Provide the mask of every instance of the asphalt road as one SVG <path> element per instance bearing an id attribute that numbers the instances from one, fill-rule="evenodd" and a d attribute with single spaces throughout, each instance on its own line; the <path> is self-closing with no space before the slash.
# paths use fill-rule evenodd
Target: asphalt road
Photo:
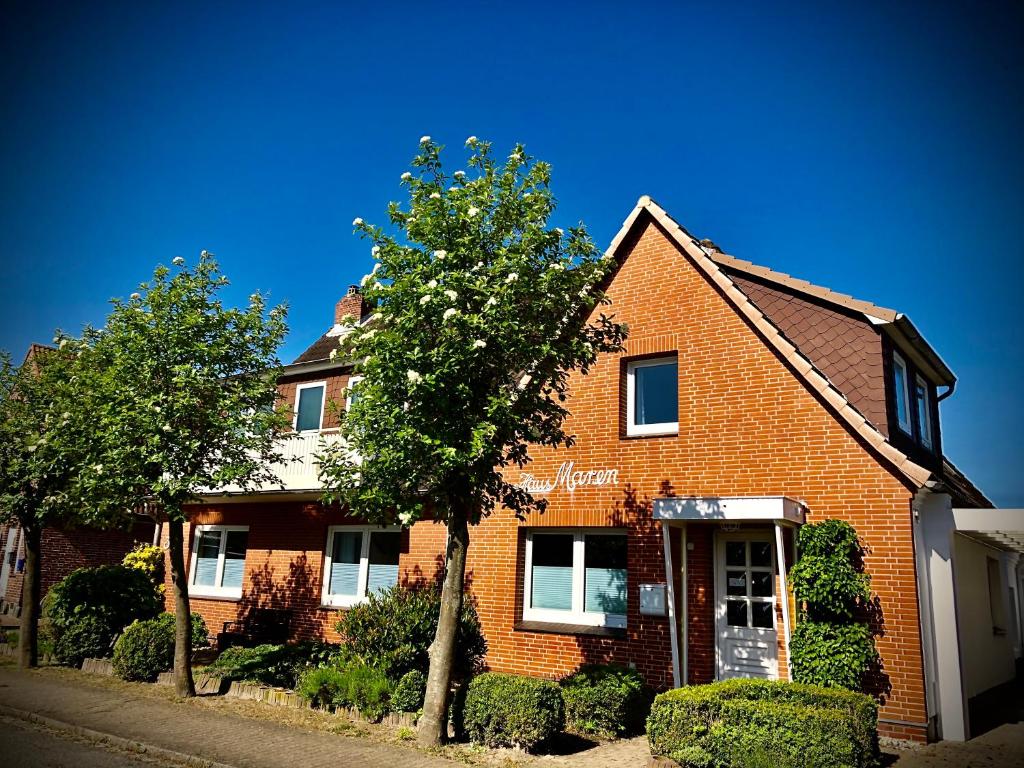
<path id="1" fill-rule="evenodd" d="M 143 765 L 152 768 L 181 768 L 179 765 L 100 746 L 64 733 L 12 718 L 0 717 L 0 765 L 22 768 L 138 768 Z"/>

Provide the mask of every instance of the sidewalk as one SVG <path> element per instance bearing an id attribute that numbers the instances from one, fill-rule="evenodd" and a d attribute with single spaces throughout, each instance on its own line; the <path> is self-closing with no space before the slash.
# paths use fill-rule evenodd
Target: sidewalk
<path id="1" fill-rule="evenodd" d="M 44 672 L 25 673 L 9 667 L 0 667 L 0 706 L 35 713 L 64 723 L 225 764 L 234 768 L 320 768 L 336 768 L 340 765 L 355 765 L 373 768 L 450 768 L 456 763 L 395 745 L 377 743 L 358 737 L 309 732 L 272 722 L 266 722 L 177 703 L 163 701 L 51 678 Z"/>

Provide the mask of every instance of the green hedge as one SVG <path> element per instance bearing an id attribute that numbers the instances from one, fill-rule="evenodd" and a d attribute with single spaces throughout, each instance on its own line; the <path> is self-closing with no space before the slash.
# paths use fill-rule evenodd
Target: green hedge
<path id="1" fill-rule="evenodd" d="M 416 712 L 423 708 L 427 678 L 420 670 L 411 670 L 401 677 L 395 686 L 392 696 L 392 710 L 402 712 Z"/>
<path id="2" fill-rule="evenodd" d="M 565 710 L 566 729 L 576 733 L 609 738 L 633 734 L 642 731 L 650 706 L 651 697 L 641 675 L 637 671 L 613 664 L 606 665 L 594 664 L 583 666 L 576 672 L 561 681 Z"/>
<path id="3" fill-rule="evenodd" d="M 296 688 L 297 692 L 314 706 L 322 708 L 335 707 L 353 707 L 370 720 L 380 720 L 391 708 L 392 685 L 383 672 L 357 662 L 339 667 L 321 667 L 308 670 L 299 678 Z"/>
<path id="4" fill-rule="evenodd" d="M 304 641 L 293 644 L 264 644 L 252 648 L 232 647 L 225 649 L 207 669 L 208 673 L 220 676 L 224 679 L 258 683 L 264 685 L 287 688 L 295 688 L 301 675 L 310 668 L 333 664 L 341 651 L 338 645 L 319 641 Z"/>
<path id="5" fill-rule="evenodd" d="M 463 709 L 464 726 L 471 740 L 492 747 L 517 747 L 529 750 L 560 732 L 564 724 L 564 708 L 561 690 L 556 683 L 531 677 L 494 673 L 483 673 L 470 682 Z"/>
<path id="6" fill-rule="evenodd" d="M 646 724 L 652 754 L 670 757 L 688 768 L 742 768 L 746 766 L 771 766 L 775 768 L 863 768 L 874 764 L 877 754 L 877 705 L 868 696 L 850 691 L 778 681 L 750 680 L 730 680 L 717 683 L 674 689 L 656 697 Z"/>
<path id="7" fill-rule="evenodd" d="M 151 619 L 146 621 L 137 621 L 127 627 L 115 644 L 113 658 L 113 669 L 119 678 L 129 681 L 154 682 L 160 673 L 172 668 L 174 653 L 174 621 Z"/>

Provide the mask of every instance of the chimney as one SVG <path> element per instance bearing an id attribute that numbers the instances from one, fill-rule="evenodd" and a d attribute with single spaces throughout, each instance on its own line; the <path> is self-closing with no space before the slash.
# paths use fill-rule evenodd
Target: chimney
<path id="1" fill-rule="evenodd" d="M 367 304 L 357 285 L 350 285 L 344 297 L 337 302 L 335 309 L 335 324 L 340 324 L 346 315 L 350 315 L 359 321 L 367 311 Z"/>

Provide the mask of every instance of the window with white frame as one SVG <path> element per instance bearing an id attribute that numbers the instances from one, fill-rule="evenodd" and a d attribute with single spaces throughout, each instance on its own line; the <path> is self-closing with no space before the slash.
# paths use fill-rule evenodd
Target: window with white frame
<path id="1" fill-rule="evenodd" d="M 364 601 L 367 595 L 386 590 L 398 583 L 399 563 L 401 548 L 401 529 L 366 526 L 333 526 L 328 529 L 324 566 L 322 604 L 328 606 L 345 607 Z"/>
<path id="2" fill-rule="evenodd" d="M 931 406 L 928 383 L 920 376 L 916 376 L 915 399 L 917 412 L 920 442 L 927 448 L 931 448 L 933 444 L 931 412 Z"/>
<path id="3" fill-rule="evenodd" d="M 678 364 L 676 356 L 633 361 L 627 364 L 627 415 L 626 434 L 632 436 L 678 433 Z"/>
<path id="4" fill-rule="evenodd" d="M 523 620 L 595 626 L 626 627 L 627 581 L 627 537 L 623 531 L 590 529 L 559 530 L 527 531 L 526 538 L 525 586 Z"/>
<path id="5" fill-rule="evenodd" d="M 350 377 L 347 384 L 346 401 L 346 411 L 351 408 L 352 404 L 358 399 L 357 385 L 363 380 L 363 376 L 355 375 Z"/>
<path id="6" fill-rule="evenodd" d="M 899 355 L 894 353 L 893 360 L 894 394 L 897 419 L 899 427 L 908 435 L 912 435 L 912 428 L 910 411 L 909 390 L 908 370 L 905 362 Z"/>
<path id="7" fill-rule="evenodd" d="M 299 432 L 320 430 L 322 425 L 324 409 L 325 393 L 326 385 L 324 381 L 315 383 L 301 384 L 296 387 L 296 397 L 294 429 Z"/>
<path id="8" fill-rule="evenodd" d="M 190 574 L 190 593 L 197 596 L 232 598 L 241 598 L 248 536 L 248 526 L 200 525 L 196 527 Z"/>

